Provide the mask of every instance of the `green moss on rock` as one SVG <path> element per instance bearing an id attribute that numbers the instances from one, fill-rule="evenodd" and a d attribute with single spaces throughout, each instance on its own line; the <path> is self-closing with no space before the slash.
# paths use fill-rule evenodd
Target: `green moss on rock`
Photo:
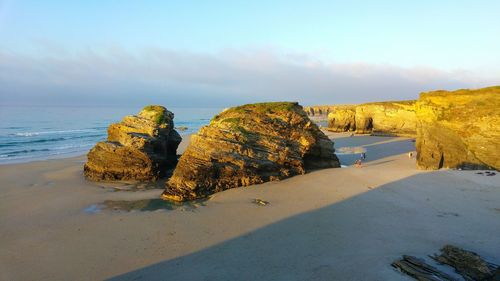
<path id="1" fill-rule="evenodd" d="M 145 107 L 144 107 L 140 113 L 138 114 L 142 117 L 147 118 L 153 121 L 157 124 L 161 124 L 166 122 L 167 117 L 166 114 L 167 110 L 165 107 L 158 105 L 149 105 Z"/>
<path id="2" fill-rule="evenodd" d="M 181 157 L 173 175 L 166 184 L 166 189 L 162 197 L 171 200 L 180 201 L 197 199 L 226 189 L 283 179 L 295 175 L 304 173 L 308 169 L 339 167 L 339 162 L 334 153 L 333 144 L 323 132 L 311 121 L 298 103 L 290 102 L 274 102 L 270 103 L 249 104 L 227 109 L 216 116 L 209 125 L 201 128 L 199 132 L 191 137 L 191 142 Z"/>
<path id="3" fill-rule="evenodd" d="M 248 104 L 240 106 L 239 106 L 229 109 L 230 111 L 241 112 L 251 112 L 266 113 L 270 113 L 284 111 L 291 111 L 298 106 L 299 106 L 297 102 L 263 102 L 265 103 L 260 103 Z"/>

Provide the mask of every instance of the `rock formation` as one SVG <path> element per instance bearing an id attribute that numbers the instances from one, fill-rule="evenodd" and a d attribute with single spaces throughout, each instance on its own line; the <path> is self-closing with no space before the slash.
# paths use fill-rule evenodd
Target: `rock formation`
<path id="1" fill-rule="evenodd" d="M 347 105 L 331 106 L 331 111 L 328 116 L 328 130 L 336 132 L 356 131 L 359 134 L 386 135 L 411 136 L 416 135 L 415 101 L 398 101 L 394 102 L 380 102 L 368 103 L 357 105 Z"/>
<path id="2" fill-rule="evenodd" d="M 356 106 L 356 133 L 362 134 L 383 135 L 414 136 L 416 133 L 415 100 L 409 101 L 383 102 L 367 103 Z"/>
<path id="3" fill-rule="evenodd" d="M 443 91 L 436 91 L 421 94 L 416 106 L 417 126 L 417 163 L 419 168 L 424 169 L 454 168 L 471 169 L 482 169 L 493 168 L 500 171 L 500 86 L 473 90 L 458 90 L 453 92 Z"/>
<path id="4" fill-rule="evenodd" d="M 162 198 L 177 201 L 190 200 L 203 197 L 226 189 L 283 179 L 294 175 L 303 174 L 310 169 L 339 167 L 339 162 L 334 153 L 333 144 L 308 117 L 298 103 L 282 102 L 245 105 L 228 109 L 213 118 L 209 125 L 201 128 L 199 132 L 191 137 L 191 142 L 180 159 L 172 177 L 168 181 Z"/>
<path id="5" fill-rule="evenodd" d="M 328 115 L 328 130 L 336 132 L 340 132 L 355 131 L 356 129 L 356 105 L 346 105 L 344 106 L 338 106 L 334 107 L 332 111 Z"/>
<path id="6" fill-rule="evenodd" d="M 175 131 L 173 122 L 174 114 L 162 106 L 146 106 L 137 116 L 127 116 L 119 123 L 111 124 L 108 129 L 108 136 L 107 141 L 97 143 L 95 147 L 91 149 L 87 156 L 88 160 L 84 167 L 84 174 L 87 179 L 98 181 L 119 180 L 128 180 L 151 181 L 164 176 L 169 168 L 173 168 L 177 161 L 176 151 L 181 139 L 180 135 Z"/>
<path id="7" fill-rule="evenodd" d="M 310 116 L 319 117 L 323 116 L 326 117 L 329 113 L 333 111 L 335 106 L 333 105 L 319 105 L 315 106 L 310 106 L 304 107 L 304 111 Z"/>

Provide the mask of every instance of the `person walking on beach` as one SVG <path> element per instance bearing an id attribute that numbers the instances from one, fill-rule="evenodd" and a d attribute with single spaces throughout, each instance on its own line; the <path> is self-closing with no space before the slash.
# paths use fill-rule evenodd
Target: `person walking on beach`
<path id="1" fill-rule="evenodd" d="M 360 156 L 361 161 L 362 160 L 365 160 L 366 158 L 366 153 L 364 152 L 362 152 Z"/>

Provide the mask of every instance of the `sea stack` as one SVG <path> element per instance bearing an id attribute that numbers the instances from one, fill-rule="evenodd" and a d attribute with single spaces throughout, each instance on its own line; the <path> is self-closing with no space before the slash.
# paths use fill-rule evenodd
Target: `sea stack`
<path id="1" fill-rule="evenodd" d="M 174 114 L 161 105 L 151 105 L 145 107 L 138 115 L 130 116 L 125 116 L 121 122 L 109 125 L 107 141 L 97 143 L 95 147 L 91 149 L 87 156 L 88 160 L 84 167 L 84 174 L 87 179 L 98 181 L 132 180 L 137 181 L 153 181 L 164 176 L 169 168 L 173 168 L 177 162 L 176 150 L 181 141 L 181 137 L 174 128 Z"/>
<path id="2" fill-rule="evenodd" d="M 492 169 L 500 170 L 500 86 L 472 90 L 459 90 L 451 92 L 445 91 L 434 91 L 421 94 L 416 106 L 417 124 L 417 139 L 416 143 L 417 153 L 417 164 L 420 169 L 458 168 L 465 169 Z"/>
<path id="3" fill-rule="evenodd" d="M 197 199 L 227 189 L 256 184 L 282 179 L 304 173 L 308 170 L 321 168 L 340 167 L 339 161 L 335 155 L 332 141 L 312 122 L 299 104 L 294 102 L 275 102 L 243 105 L 225 110 L 213 118 L 210 124 L 200 129 L 198 133 L 192 136 L 190 144 L 180 159 L 172 177 L 168 181 L 162 198 L 170 200 L 181 201 Z"/>

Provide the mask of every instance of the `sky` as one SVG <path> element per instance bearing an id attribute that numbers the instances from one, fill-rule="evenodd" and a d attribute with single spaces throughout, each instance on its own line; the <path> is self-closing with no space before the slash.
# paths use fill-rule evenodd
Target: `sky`
<path id="1" fill-rule="evenodd" d="M 293 100 L 305 105 L 347 103 L 416 98 L 420 92 L 439 89 L 475 88 L 500 84 L 500 1 L 491 0 L 351 1 L 186 1 L 28 1 L 0 0 L 0 104 L 43 104 L 136 105 L 158 103 L 179 107 L 228 106 L 242 103 L 277 100 Z"/>

